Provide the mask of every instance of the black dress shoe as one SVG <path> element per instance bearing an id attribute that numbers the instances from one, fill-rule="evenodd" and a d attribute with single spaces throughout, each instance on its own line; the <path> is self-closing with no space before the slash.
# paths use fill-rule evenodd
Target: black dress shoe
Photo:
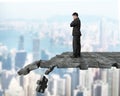
<path id="1" fill-rule="evenodd" d="M 76 57 L 81 57 L 81 55 L 79 55 Z"/>
<path id="2" fill-rule="evenodd" d="M 75 55 L 69 57 L 73 58 L 78 58 L 78 56 L 73 56 Z"/>
<path id="3" fill-rule="evenodd" d="M 81 54 L 78 54 L 80 55 L 76 55 L 79 57 L 81 57 Z"/>

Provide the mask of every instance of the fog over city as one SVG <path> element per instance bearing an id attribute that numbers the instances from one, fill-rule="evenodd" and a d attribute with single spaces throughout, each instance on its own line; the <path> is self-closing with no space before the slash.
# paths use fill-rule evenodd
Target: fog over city
<path id="1" fill-rule="evenodd" d="M 41 68 L 37 70 L 32 72 L 28 75 L 24 77 L 22 75 L 21 77 L 17 75 L 17 71 L 24 66 L 29 64 L 34 61 L 42 59 L 43 60 L 48 60 L 57 54 L 68 51 L 72 51 L 72 28 L 70 28 L 70 23 L 72 20 L 72 12 L 79 12 L 79 17 L 82 23 L 81 31 L 82 35 L 81 37 L 82 47 L 82 52 L 119 52 L 120 50 L 120 24 L 119 26 L 120 20 L 120 13 L 119 0 L 57 0 L 44 0 L 36 1 L 30 0 L 30 2 L 26 1 L 25 2 L 21 1 L 8 2 L 5 0 L 5 2 L 0 2 L 0 96 L 120 96 L 120 70 L 115 68 L 109 69 L 95 69 L 95 68 L 87 70 L 81 70 L 72 68 L 60 69 L 55 69 L 47 78 L 49 79 L 48 86 L 44 94 L 37 93 L 35 90 L 36 88 L 36 81 L 44 74 L 45 70 Z"/>

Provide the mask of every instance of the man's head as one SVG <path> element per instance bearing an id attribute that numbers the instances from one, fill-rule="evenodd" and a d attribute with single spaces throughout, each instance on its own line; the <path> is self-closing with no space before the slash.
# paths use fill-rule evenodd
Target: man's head
<path id="1" fill-rule="evenodd" d="M 72 14 L 73 18 L 74 19 L 78 18 L 78 14 L 79 13 L 75 12 Z"/>

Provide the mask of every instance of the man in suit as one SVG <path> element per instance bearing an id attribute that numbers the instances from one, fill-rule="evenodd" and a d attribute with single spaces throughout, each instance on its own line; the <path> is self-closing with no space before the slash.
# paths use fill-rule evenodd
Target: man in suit
<path id="1" fill-rule="evenodd" d="M 73 20 L 70 25 L 70 27 L 73 27 L 72 35 L 73 37 L 73 56 L 71 57 L 76 58 L 77 58 L 81 56 L 81 42 L 80 41 L 81 33 L 80 28 L 81 30 L 81 22 L 78 16 L 78 13 L 75 12 L 71 15 L 73 16 Z"/>

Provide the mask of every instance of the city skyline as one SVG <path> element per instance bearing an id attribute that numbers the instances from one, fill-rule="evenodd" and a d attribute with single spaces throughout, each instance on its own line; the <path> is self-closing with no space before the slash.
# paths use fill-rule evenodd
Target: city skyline
<path id="1" fill-rule="evenodd" d="M 36 71 L 31 72 L 30 74 L 25 77 L 20 77 L 16 75 L 16 71 L 23 66 L 24 66 L 30 63 L 35 59 L 33 58 L 38 58 L 38 56 L 33 54 L 35 53 L 42 55 L 39 57 L 43 57 L 40 59 L 48 59 L 55 55 L 58 53 L 68 50 L 66 49 L 72 50 L 68 48 L 63 50 L 51 51 L 51 50 L 54 44 L 54 47 L 57 46 L 62 43 L 60 39 L 66 40 L 66 42 L 72 38 L 68 38 L 64 37 L 65 35 L 69 33 L 70 29 L 65 31 L 65 33 L 61 32 L 67 27 L 63 24 L 60 28 L 54 27 L 55 26 L 59 24 L 53 23 L 53 28 L 49 27 L 50 32 L 51 33 L 46 35 L 47 31 L 45 30 L 41 32 L 45 32 L 44 34 L 39 34 L 43 36 L 38 39 L 34 38 L 30 38 L 32 42 L 29 42 L 33 47 L 30 48 L 33 50 L 29 51 L 25 50 L 25 48 L 26 36 L 19 34 L 17 38 L 17 43 L 16 50 L 12 50 L 16 48 L 10 49 L 9 50 L 8 46 L 0 44 L 2 45 L 0 46 L 1 52 L 1 58 L 3 58 L 0 64 L 1 68 L 1 89 L 0 94 L 4 96 L 10 96 L 10 95 L 14 96 L 18 94 L 17 96 L 21 96 L 21 94 L 24 96 L 56 96 L 57 93 L 60 96 L 96 96 L 96 94 L 99 94 L 99 96 L 104 96 L 104 94 L 106 94 L 105 96 L 119 96 L 119 89 L 120 79 L 119 81 L 120 70 L 119 70 L 115 68 L 109 69 L 103 70 L 105 69 L 93 69 L 91 68 L 86 71 L 83 71 L 78 69 L 74 69 L 68 68 L 67 70 L 65 69 L 55 69 L 52 74 L 51 73 L 49 77 L 48 75 L 49 82 L 48 87 L 45 92 L 44 94 L 36 93 L 35 89 L 36 87 L 35 81 L 36 81 L 43 75 L 44 71 L 44 69 L 40 69 Z M 106 39 L 106 43 L 102 40 L 107 37 L 112 36 L 111 40 L 115 40 L 116 41 L 120 39 L 118 35 L 115 35 L 119 33 L 119 32 L 118 28 L 114 34 L 111 30 L 117 29 L 116 24 L 105 19 L 101 19 L 100 21 L 96 21 L 98 25 L 98 27 L 95 26 L 96 23 L 93 23 L 93 25 L 89 24 L 85 27 L 85 24 L 84 26 L 82 30 L 84 30 L 81 32 L 87 32 L 85 36 L 83 36 L 84 38 L 83 37 L 84 42 L 89 42 L 90 45 L 83 45 L 82 47 L 83 51 L 104 51 L 111 50 L 112 52 L 113 48 L 109 49 L 110 46 L 115 46 L 120 44 L 120 42 L 113 44 L 115 45 L 110 45 L 109 41 L 108 40 L 110 39 Z M 93 38 L 93 34 L 97 34 L 95 33 L 97 32 L 99 39 L 95 39 L 99 41 L 94 43 L 92 43 L 92 46 L 89 40 Z M 107 25 L 112 26 L 114 25 L 115 27 L 112 27 L 109 31 L 107 30 L 108 34 L 103 37 L 102 37 L 104 32 L 109 28 Z M 45 36 L 47 36 L 47 40 L 48 44 L 50 39 L 51 44 L 48 48 L 46 41 L 45 40 Z M 4 26 L 2 30 L 7 27 L 8 27 L 7 31 L 10 28 L 17 29 L 13 27 L 9 27 L 9 26 L 4 24 Z M 12 66 L 3 67 L 3 63 L 5 66 L 6 62 L 8 62 Z M 26 55 L 26 59 L 23 60 L 23 56 L 24 52 Z M 43 29 L 49 25 L 44 24 L 46 25 L 42 25 Z M 39 35 L 36 34 L 40 31 L 36 32 L 35 33 L 35 37 Z M 71 46 L 71 43 L 70 45 L 65 43 L 65 46 Z M 15 92 L 13 92 L 12 88 L 16 88 Z M 39 30 L 35 26 L 34 30 Z M 60 32 L 61 34 L 59 35 L 56 33 Z M 44 45 L 43 47 L 41 44 L 42 42 Z M 29 30 L 33 30 L 34 29 L 30 28 Z M 15 86 L 11 86 L 14 84 L 15 82 Z M 9 59 L 4 59 L 7 57 Z M 60 85 L 64 85 L 65 86 L 60 86 Z M 61 36 L 63 37 L 65 38 L 61 38 Z M 37 41 L 36 43 L 33 41 Z M 103 45 L 107 45 L 106 47 Z M 93 31 L 93 32 L 92 34 L 91 31 Z M 30 27 L 25 27 L 28 28 Z M 18 28 L 16 31 L 17 32 Z M 70 33 L 69 36 L 71 35 Z M 17 57 L 18 59 L 15 58 Z M 17 61 L 16 63 L 14 62 Z M 20 64 L 22 63 L 23 65 Z"/>
<path id="2" fill-rule="evenodd" d="M 18 76 L 17 72 L 18 70 L 34 61 L 42 59 L 43 60 L 48 60 L 58 54 L 69 51 L 72 52 L 72 30 L 70 27 L 70 22 L 73 20 L 72 15 L 73 12 L 79 12 L 79 17 L 81 21 L 81 30 L 82 36 L 81 38 L 82 52 L 116 52 L 120 52 L 120 0 L 4 0 L 0 0 L 0 96 L 120 96 L 120 70 L 115 68 L 108 69 L 90 68 L 87 70 L 81 70 L 77 68 L 69 68 L 63 69 L 55 68 L 52 73 L 47 76 L 48 80 L 48 85 L 46 90 L 44 94 L 35 92 L 37 86 L 36 82 L 43 76 L 46 69 L 40 68 L 34 71 L 30 72 L 30 74 L 25 76 Z"/>

